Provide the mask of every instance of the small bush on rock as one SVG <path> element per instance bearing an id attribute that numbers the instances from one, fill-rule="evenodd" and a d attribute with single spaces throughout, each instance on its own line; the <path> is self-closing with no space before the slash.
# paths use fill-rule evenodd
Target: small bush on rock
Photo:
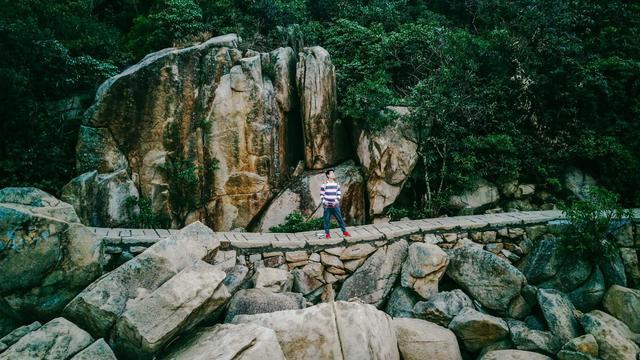
<path id="1" fill-rule="evenodd" d="M 618 195 L 601 188 L 593 187 L 588 192 L 586 199 L 573 202 L 570 206 L 561 205 L 561 207 L 568 221 L 560 235 L 561 249 L 566 253 L 579 258 L 584 258 L 594 262 L 601 262 L 613 256 L 617 248 L 613 234 L 618 227 L 631 219 L 632 215 L 631 211 L 623 209 L 618 203 Z"/>
<path id="2" fill-rule="evenodd" d="M 269 230 L 274 233 L 284 233 L 299 232 L 317 230 L 323 230 L 323 219 L 321 218 L 310 219 L 309 221 L 305 222 L 305 218 L 302 214 L 297 212 L 294 212 L 286 216 L 284 223 L 271 227 Z M 335 228 L 338 226 L 333 220 L 330 225 L 331 228 Z"/>

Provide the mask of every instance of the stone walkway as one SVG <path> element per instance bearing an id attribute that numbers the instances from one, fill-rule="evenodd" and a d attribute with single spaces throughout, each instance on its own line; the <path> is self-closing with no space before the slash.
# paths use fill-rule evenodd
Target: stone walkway
<path id="1" fill-rule="evenodd" d="M 337 229 L 332 230 L 332 239 L 324 239 L 321 231 L 314 231 L 295 233 L 259 233 L 237 232 L 218 232 L 223 247 L 230 247 L 240 249 L 263 248 L 269 247 L 286 249 L 299 248 L 307 246 L 322 246 L 391 239 L 414 234 L 457 232 L 465 230 L 484 229 L 540 224 L 562 219 L 562 211 L 535 211 L 504 213 L 436 218 L 392 222 L 384 224 L 372 224 L 348 227 L 352 237 L 344 238 Z M 112 228 L 92 228 L 95 233 L 104 238 L 107 245 L 124 245 L 130 247 L 138 246 L 146 248 L 178 231 L 171 229 L 134 229 Z M 640 215 L 640 211 L 636 210 L 636 216 Z"/>

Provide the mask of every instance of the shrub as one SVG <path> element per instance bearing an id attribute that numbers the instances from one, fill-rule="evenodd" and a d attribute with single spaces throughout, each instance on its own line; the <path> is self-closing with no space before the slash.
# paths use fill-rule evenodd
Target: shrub
<path id="1" fill-rule="evenodd" d="M 321 218 L 310 219 L 309 221 L 305 222 L 305 218 L 302 214 L 297 212 L 294 212 L 286 216 L 284 223 L 271 227 L 269 230 L 274 233 L 284 233 L 299 232 L 317 230 L 323 230 L 323 219 Z M 330 225 L 330 228 L 335 228 L 338 226 L 333 220 Z"/>
<path id="2" fill-rule="evenodd" d="M 616 254 L 617 248 L 613 234 L 618 226 L 631 219 L 632 215 L 631 210 L 625 210 L 618 203 L 618 195 L 601 188 L 593 187 L 588 191 L 587 199 L 574 201 L 570 206 L 560 205 L 568 222 L 560 234 L 561 248 L 565 253 L 577 258 L 584 258 L 597 263 L 610 258 Z"/>

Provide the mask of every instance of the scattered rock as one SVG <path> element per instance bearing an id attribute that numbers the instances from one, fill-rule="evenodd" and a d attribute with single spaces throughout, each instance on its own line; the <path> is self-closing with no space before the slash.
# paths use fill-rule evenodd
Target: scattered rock
<path id="1" fill-rule="evenodd" d="M 393 320 L 393 325 L 396 334 L 399 350 L 403 360 L 418 360 L 427 359 L 450 360 L 462 360 L 457 340 L 454 334 L 451 330 L 429 322 L 418 319 L 398 318 Z"/>
<path id="2" fill-rule="evenodd" d="M 378 307 L 382 305 L 386 297 L 390 292 L 401 270 L 402 263 L 407 253 L 408 244 L 404 239 L 378 249 L 348 278 L 344 282 L 336 298 L 338 300 L 349 300 L 357 297 L 366 303 L 374 305 Z"/>
<path id="3" fill-rule="evenodd" d="M 451 320 L 465 307 L 473 308 L 473 301 L 461 290 L 455 289 L 448 292 L 442 292 L 434 295 L 427 301 L 421 301 L 415 304 L 413 311 L 415 316 L 435 323 L 442 326 L 448 326 Z"/>
<path id="4" fill-rule="evenodd" d="M 634 332 L 640 333 L 640 290 L 631 289 L 616 285 L 612 285 L 607 291 L 603 299 L 603 307 L 607 312 L 623 322 Z"/>
<path id="5" fill-rule="evenodd" d="M 259 289 L 262 288 L 270 290 L 274 292 L 290 292 L 293 284 L 293 278 L 289 271 L 275 268 L 269 268 L 263 267 L 255 270 L 252 280 L 254 287 Z"/>
<path id="6" fill-rule="evenodd" d="M 408 288 L 411 288 L 423 298 L 428 299 L 438 292 L 438 283 L 444 274 L 449 261 L 447 254 L 436 245 L 421 243 L 412 243 L 408 248 L 408 255 L 402 267 L 401 278 L 401 285 Z"/>
<path id="7" fill-rule="evenodd" d="M 471 308 L 464 308 L 450 322 L 449 327 L 458 337 L 462 342 L 465 349 L 471 352 L 476 352 L 484 347 L 503 339 L 510 333 L 506 322 L 497 317 L 481 313 Z"/>
<path id="8" fill-rule="evenodd" d="M 266 289 L 245 289 L 237 292 L 231 299 L 229 303 L 227 313 L 225 318 L 225 322 L 231 322 L 236 315 L 268 313 L 284 310 L 293 310 L 305 308 L 305 302 L 302 294 L 298 293 L 283 292 L 279 293 L 274 293 Z"/>
<path id="9" fill-rule="evenodd" d="M 580 317 L 580 321 L 585 331 L 594 336 L 597 342 L 599 351 L 599 356 L 604 360 L 636 360 L 640 349 L 630 338 L 634 336 L 626 325 L 613 317 L 599 310 L 594 310 Z"/>
<path id="10" fill-rule="evenodd" d="M 397 286 L 392 291 L 387 302 L 385 312 L 395 318 L 412 318 L 416 316 L 413 311 L 414 305 L 421 299 L 412 290 L 401 286 Z"/>
<path id="11" fill-rule="evenodd" d="M 576 308 L 583 312 L 587 312 L 597 307 L 600 303 L 606 290 L 604 278 L 600 270 L 599 266 L 596 266 L 588 280 L 578 288 L 568 294 L 569 298 Z"/>
<path id="12" fill-rule="evenodd" d="M 575 310 L 574 306 L 566 295 L 558 291 L 550 289 L 539 289 L 538 294 L 538 301 L 543 314 L 551 332 L 560 338 L 564 342 L 568 341 L 580 335 L 580 329 L 574 314 Z"/>
<path id="13" fill-rule="evenodd" d="M 274 331 L 264 327 L 252 324 L 220 324 L 215 326 L 201 329 L 179 341 L 171 346 L 167 354 L 160 359 L 171 360 L 212 359 L 228 359 L 261 360 L 265 359 L 286 360 Z"/>
<path id="14" fill-rule="evenodd" d="M 486 307 L 503 314 L 507 312 L 511 301 L 520 294 L 522 286 L 527 282 L 523 274 L 506 260 L 502 259 L 491 253 L 474 247 L 464 247 L 448 251 L 450 262 L 446 272 L 448 276 L 458 284 L 467 293 Z"/>
<path id="15" fill-rule="evenodd" d="M 107 343 L 102 339 L 98 339 L 98 340 L 71 358 L 71 360 L 117 360 L 114 353 Z"/>
<path id="16" fill-rule="evenodd" d="M 520 350 L 525 350 L 543 353 L 552 356 L 560 350 L 562 343 L 559 338 L 550 332 L 537 330 L 529 329 L 525 323 L 517 320 L 508 319 L 507 322 L 510 332 L 512 341 L 516 348 Z"/>
<path id="17" fill-rule="evenodd" d="M 293 291 L 301 293 L 306 296 L 312 293 L 323 286 L 324 284 L 321 280 L 323 268 L 321 264 L 317 263 L 313 263 L 307 265 L 300 269 L 296 269 L 292 271 L 293 279 Z"/>

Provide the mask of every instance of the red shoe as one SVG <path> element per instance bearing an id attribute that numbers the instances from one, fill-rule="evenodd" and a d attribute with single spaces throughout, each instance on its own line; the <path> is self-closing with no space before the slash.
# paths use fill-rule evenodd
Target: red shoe
<path id="1" fill-rule="evenodd" d="M 326 239 L 330 239 L 331 237 L 330 233 L 326 233 L 325 236 Z"/>
<path id="2" fill-rule="evenodd" d="M 351 236 L 349 232 L 348 231 L 344 231 L 343 234 L 344 237 L 349 237 Z"/>

